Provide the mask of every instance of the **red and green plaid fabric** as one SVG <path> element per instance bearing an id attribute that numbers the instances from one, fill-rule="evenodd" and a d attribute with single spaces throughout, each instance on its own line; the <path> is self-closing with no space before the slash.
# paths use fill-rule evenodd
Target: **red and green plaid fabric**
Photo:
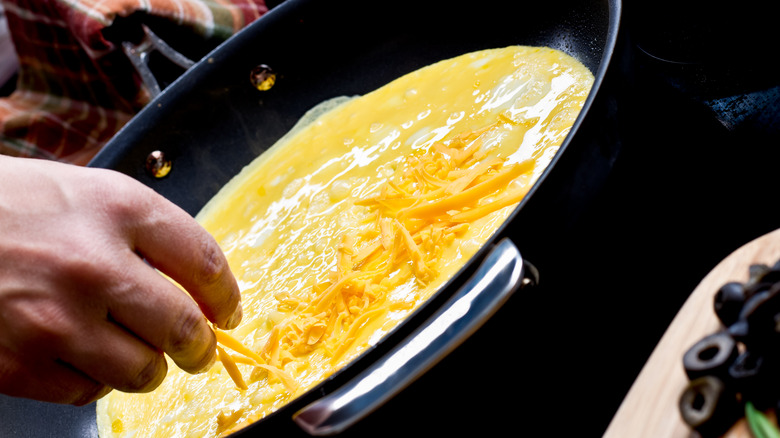
<path id="1" fill-rule="evenodd" d="M 193 42 L 227 38 L 268 11 L 265 0 L 1 0 L 7 17 L 8 26 L 19 60 L 20 69 L 15 91 L 10 96 L 0 98 L 0 154 L 43 158 L 84 165 L 99 151 L 104 144 L 150 100 L 150 95 L 123 52 L 115 33 L 109 31 L 122 17 L 139 16 L 169 23 L 182 32 L 193 34 Z"/>

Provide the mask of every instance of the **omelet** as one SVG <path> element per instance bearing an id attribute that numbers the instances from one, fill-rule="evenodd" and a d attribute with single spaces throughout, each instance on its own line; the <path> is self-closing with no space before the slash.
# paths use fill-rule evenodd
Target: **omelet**
<path id="1" fill-rule="evenodd" d="M 493 234 L 550 163 L 581 110 L 594 81 L 592 73 L 577 60 L 560 51 L 545 47 L 514 46 L 469 53 L 424 67 L 363 96 L 335 98 L 312 110 L 293 130 L 236 176 L 196 215 L 199 222 L 214 235 L 227 256 L 242 292 L 244 319 L 240 326 L 229 332 L 217 331 L 219 360 L 206 374 L 189 375 L 170 362 L 168 376 L 156 390 L 147 394 L 110 393 L 96 404 L 100 437 L 220 437 L 241 429 L 277 410 L 371 348 L 456 273 Z"/>

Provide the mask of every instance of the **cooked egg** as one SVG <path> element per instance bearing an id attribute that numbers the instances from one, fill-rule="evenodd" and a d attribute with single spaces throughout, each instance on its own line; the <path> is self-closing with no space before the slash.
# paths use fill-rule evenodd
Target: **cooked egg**
<path id="1" fill-rule="evenodd" d="M 489 239 L 545 169 L 570 130 L 593 84 L 593 75 L 574 58 L 552 48 L 517 46 L 470 53 L 425 67 L 364 96 L 335 99 L 315 108 L 284 138 L 248 166 L 213 198 L 196 217 L 216 238 L 227 256 L 242 291 L 244 318 L 238 329 L 219 333 L 221 361 L 204 374 L 188 375 L 170 362 L 168 376 L 158 389 L 148 394 L 111 393 L 98 402 L 97 417 L 100 437 L 213 437 L 226 435 L 265 417 L 326 378 L 370 348 L 446 282 Z"/>

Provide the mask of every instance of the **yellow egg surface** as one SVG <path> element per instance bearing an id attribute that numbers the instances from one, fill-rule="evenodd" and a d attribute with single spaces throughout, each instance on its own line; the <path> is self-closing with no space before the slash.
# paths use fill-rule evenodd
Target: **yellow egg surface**
<path id="1" fill-rule="evenodd" d="M 112 393 L 98 401 L 97 418 L 100 437 L 220 437 L 263 418 L 312 387 L 371 347 L 455 274 L 493 234 L 547 166 L 571 128 L 593 84 L 593 74 L 575 59 L 552 48 L 515 46 L 465 54 L 412 72 L 365 96 L 332 100 L 307 115 L 295 129 L 244 169 L 196 217 L 219 241 L 241 288 L 244 318 L 238 329 L 219 333 L 220 359 L 206 374 L 189 375 L 169 361 L 169 374 L 157 390 L 147 394 Z"/>

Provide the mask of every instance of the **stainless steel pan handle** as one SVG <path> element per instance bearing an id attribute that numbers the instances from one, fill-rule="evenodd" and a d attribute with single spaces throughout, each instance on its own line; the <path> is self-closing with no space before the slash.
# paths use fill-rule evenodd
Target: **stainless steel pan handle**
<path id="1" fill-rule="evenodd" d="M 346 385 L 303 408 L 293 415 L 293 419 L 307 434 L 319 436 L 336 434 L 343 431 L 373 411 L 399 392 L 433 366 L 467 338 L 489 319 L 526 279 L 524 262 L 515 245 L 505 237 L 490 252 L 474 274 L 449 301 L 404 341 Z"/>
<path id="2" fill-rule="evenodd" d="M 134 45 L 126 41 L 122 43 L 122 47 L 125 54 L 139 75 L 142 81 L 147 88 L 152 98 L 155 97 L 161 93 L 161 88 L 154 74 L 148 65 L 151 54 L 156 51 L 171 62 L 186 70 L 193 66 L 194 62 L 171 47 L 164 41 L 150 30 L 146 25 L 141 25 L 144 35 L 140 43 Z"/>

